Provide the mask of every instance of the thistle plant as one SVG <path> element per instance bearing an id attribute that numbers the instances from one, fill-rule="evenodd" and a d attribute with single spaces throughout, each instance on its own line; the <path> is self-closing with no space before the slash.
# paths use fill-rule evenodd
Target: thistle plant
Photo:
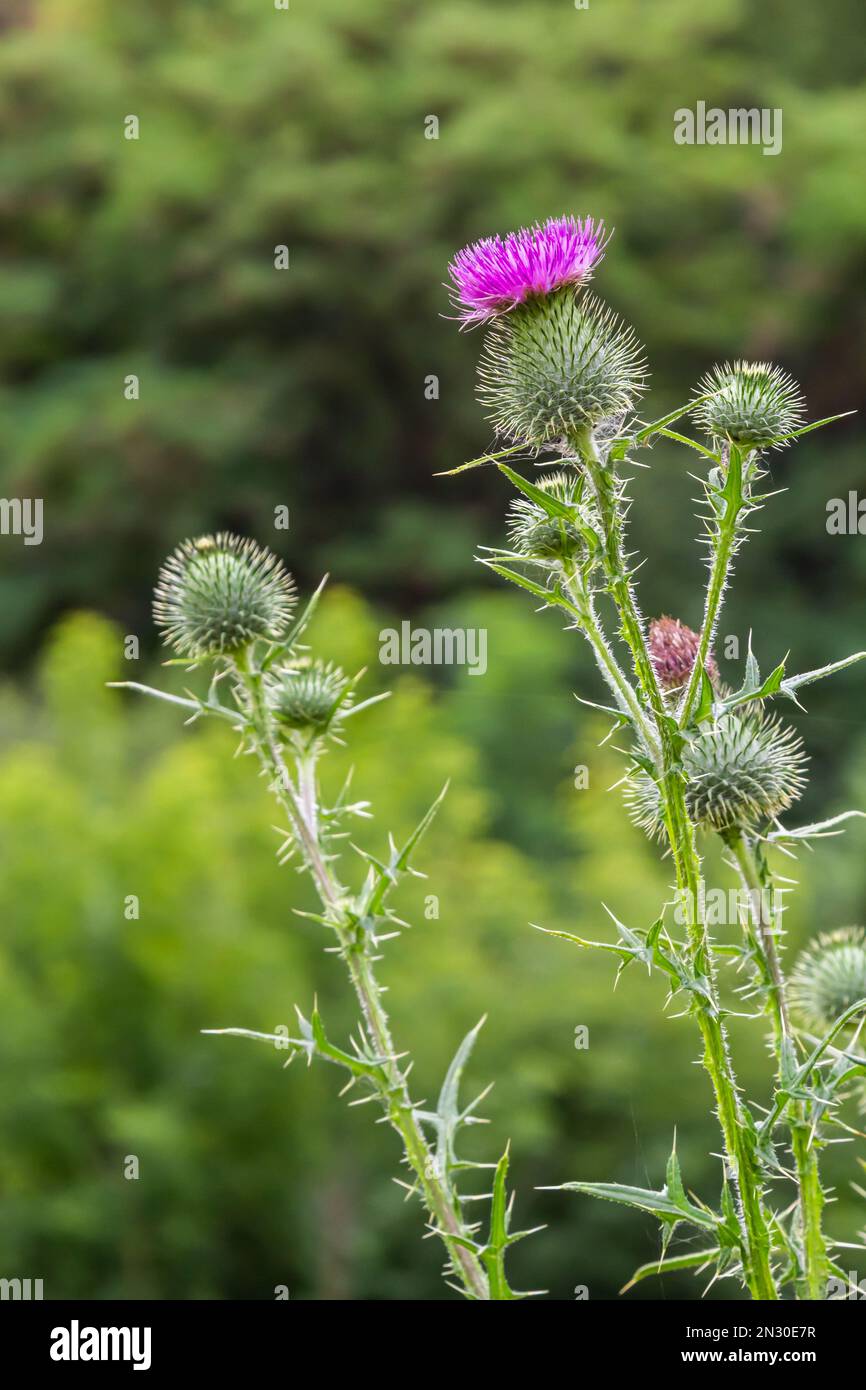
<path id="1" fill-rule="evenodd" d="M 672 894 L 651 922 L 627 926 L 613 918 L 618 937 L 598 942 L 561 930 L 549 934 L 614 956 L 621 971 L 636 961 L 659 977 L 697 1029 L 722 1141 L 721 1197 L 713 1206 L 686 1192 L 674 1143 L 663 1184 L 656 1190 L 580 1180 L 563 1188 L 649 1212 L 661 1223 L 661 1255 L 632 1278 L 688 1268 L 737 1279 L 755 1300 L 825 1298 L 830 1275 L 844 1278 L 823 1223 L 825 1198 L 818 1165 L 833 1132 L 847 1129 L 840 1111 L 852 1081 L 866 1070 L 858 1039 L 866 1005 L 863 933 L 831 934 L 800 958 L 789 983 L 782 961 L 782 909 L 778 909 L 779 857 L 837 831 L 851 813 L 793 829 L 786 819 L 805 786 L 807 762 L 801 740 L 772 706 L 783 699 L 799 705 L 803 688 L 863 658 L 863 652 L 802 674 L 789 674 L 785 660 L 763 677 L 750 642 L 741 685 L 733 691 L 722 684 L 712 647 L 734 559 L 754 528 L 747 524 L 774 494 L 765 491 L 766 454 L 831 421 L 804 424 L 804 404 L 797 384 L 773 364 L 738 361 L 711 369 L 686 404 L 649 424 L 634 414 L 647 381 L 643 353 L 632 331 L 584 287 L 598 256 L 577 255 L 572 228 L 595 228 L 591 220 L 557 219 L 539 227 L 465 248 L 451 265 L 454 293 L 464 324 L 487 324 L 479 371 L 479 397 L 505 447 L 453 470 L 495 465 L 517 491 L 507 518 L 508 547 L 485 553 L 481 562 L 546 607 L 558 609 L 588 643 L 611 700 L 602 705 L 622 743 L 625 807 L 650 836 L 661 841 L 673 867 Z M 635 561 L 627 547 L 628 465 L 657 439 L 672 440 L 698 458 L 708 577 L 699 632 L 668 616 L 647 624 L 638 604 Z M 731 964 L 748 982 L 737 989 L 748 1016 L 768 1027 L 774 1060 L 766 1107 L 742 1094 L 729 1044 L 727 1018 L 736 1010 L 722 987 Z M 741 887 L 737 941 L 719 941 L 708 919 L 701 859 L 707 837 L 716 836 Z M 545 471 L 532 481 L 511 466 L 521 452 Z M 697 1242 L 670 1252 L 672 1236 L 687 1232 Z M 698 438 L 671 428 L 688 415 L 697 428 Z M 615 615 L 610 631 L 601 609 Z"/>
<path id="2" fill-rule="evenodd" d="M 332 664 L 312 656 L 302 641 L 325 582 L 299 612 L 295 584 L 276 556 L 251 541 L 223 533 L 183 543 L 164 564 L 156 590 L 154 616 L 166 642 L 180 655 L 166 662 L 209 675 L 207 693 L 179 695 L 132 682 L 119 683 L 182 709 L 190 724 L 206 717 L 227 724 L 239 739 L 239 752 L 253 757 L 281 813 L 279 863 L 293 863 L 313 881 L 320 911 L 293 910 L 318 930 L 345 968 L 359 1008 L 356 1032 L 345 1047 L 331 1041 L 315 1003 L 307 1017 L 297 1009 L 296 1037 L 239 1027 L 202 1030 L 266 1041 L 294 1058 L 323 1059 L 346 1073 L 343 1093 L 354 1092 L 353 1104 L 372 1103 L 399 1137 L 408 1181 L 394 1180 L 424 1203 L 429 1230 L 445 1244 L 447 1283 L 472 1300 L 504 1300 L 525 1297 L 509 1288 L 504 1266 L 507 1248 L 528 1233 L 510 1230 L 513 1201 L 507 1193 L 508 1148 L 497 1163 L 475 1162 L 457 1151 L 465 1129 L 481 1122 L 476 1109 L 486 1093 L 465 1105 L 459 1098 L 461 1079 L 481 1024 L 466 1035 L 447 1071 L 435 1108 L 413 1098 L 409 1083 L 411 1063 L 393 1040 L 377 971 L 383 947 L 406 926 L 391 903 L 394 890 L 408 876 L 425 877 L 414 865 L 416 847 L 438 809 L 444 790 L 402 847 L 390 836 L 384 854 L 360 850 L 359 881 L 352 888 L 342 854 L 351 820 L 371 818 L 368 802 L 350 800 L 350 775 L 335 799 L 323 800 L 318 767 L 330 744 L 345 742 L 348 722 L 386 696 L 356 700 L 358 677 L 350 678 Z M 489 1169 L 490 1192 L 463 1192 L 465 1174 Z M 484 1224 L 468 1219 L 469 1202 L 490 1201 L 490 1217 Z"/>

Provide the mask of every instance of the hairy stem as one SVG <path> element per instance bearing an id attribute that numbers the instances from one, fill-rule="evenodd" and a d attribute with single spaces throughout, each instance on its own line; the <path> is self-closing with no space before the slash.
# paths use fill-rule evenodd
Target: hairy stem
<path id="1" fill-rule="evenodd" d="M 740 450 L 731 445 L 729 454 L 724 494 L 724 505 L 720 511 L 717 504 L 713 502 L 716 526 L 709 580 L 706 589 L 704 613 L 697 655 L 680 707 L 679 722 L 681 729 L 687 726 L 697 699 L 702 677 L 710 652 L 739 536 L 739 519 L 747 500 L 743 485 L 744 456 Z"/>
<path id="2" fill-rule="evenodd" d="M 589 641 L 598 666 L 620 709 L 631 721 L 645 747 L 657 760 L 659 751 L 654 729 L 645 712 L 633 687 L 617 661 L 600 624 L 593 597 L 588 587 L 582 583 L 573 562 L 564 561 L 565 589 L 580 629 Z"/>
<path id="3" fill-rule="evenodd" d="M 757 942 L 763 957 L 773 1024 L 779 1083 L 782 1083 L 782 1051 L 784 1042 L 791 1034 L 786 995 L 786 983 L 777 947 L 778 925 L 776 910 L 767 906 L 772 900 L 772 876 L 763 854 L 759 857 L 754 842 L 736 826 L 721 836 L 732 852 L 748 897 Z M 802 1239 L 802 1276 L 797 1282 L 798 1297 L 811 1300 L 824 1300 L 830 1272 L 829 1255 L 821 1221 L 825 1199 L 820 1179 L 819 1162 L 803 1101 L 791 1101 L 785 1112 L 790 1129 L 798 1192 L 799 1222 Z"/>
<path id="4" fill-rule="evenodd" d="M 261 675 L 247 659 L 237 663 L 237 673 L 247 697 L 250 736 L 261 764 L 284 811 L 337 938 L 357 998 L 367 1039 L 374 1054 L 382 1059 L 380 1095 L 388 1119 L 401 1138 L 407 1162 L 412 1169 L 437 1233 L 443 1240 L 453 1268 L 469 1297 L 487 1301 L 491 1296 L 488 1278 L 477 1255 L 465 1243 L 469 1238 L 455 1198 L 438 1167 L 435 1152 L 425 1137 L 408 1089 L 405 1070 L 400 1067 L 370 952 L 370 934 L 352 926 L 348 915 L 340 910 L 346 894 L 332 869 L 321 838 L 315 753 L 311 752 L 296 759 L 296 779 L 291 777 L 263 698 Z"/>
<path id="5" fill-rule="evenodd" d="M 687 906 L 690 963 L 696 978 L 703 982 L 703 992 L 695 991 L 693 1006 L 704 1043 L 703 1062 L 711 1080 L 725 1147 L 728 1169 L 739 1197 L 744 1277 L 754 1299 L 777 1300 L 778 1294 L 770 1265 L 770 1235 L 761 1190 L 760 1173 L 753 1145 L 749 1141 L 719 1005 L 715 968 L 703 918 L 700 864 L 681 771 L 679 742 L 667 711 L 647 646 L 643 621 L 638 608 L 625 553 L 623 520 L 616 477 L 601 457 L 589 429 L 573 439 L 584 462 L 602 522 L 602 563 L 606 581 L 619 615 L 621 633 L 631 653 L 635 673 L 654 722 L 659 746 L 658 783 L 666 830 L 675 867 L 678 896 Z"/>

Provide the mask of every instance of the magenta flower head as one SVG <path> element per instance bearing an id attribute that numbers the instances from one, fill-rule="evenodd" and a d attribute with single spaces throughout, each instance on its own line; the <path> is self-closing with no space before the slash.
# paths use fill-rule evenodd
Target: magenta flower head
<path id="1" fill-rule="evenodd" d="M 485 322 L 507 313 L 534 295 L 546 295 L 566 285 L 577 285 L 587 280 L 603 254 L 607 239 L 603 222 L 564 216 L 509 234 L 503 239 L 498 236 L 485 238 L 461 250 L 450 263 L 449 271 L 453 284 L 452 299 L 464 326 Z"/>
<path id="2" fill-rule="evenodd" d="M 649 644 L 650 656 L 660 685 L 664 691 L 676 691 L 684 687 L 691 675 L 698 653 L 700 641 L 699 635 L 677 619 L 664 616 L 649 623 Z M 717 684 L 719 677 L 718 667 L 712 654 L 708 652 L 706 669 L 713 686 Z"/>

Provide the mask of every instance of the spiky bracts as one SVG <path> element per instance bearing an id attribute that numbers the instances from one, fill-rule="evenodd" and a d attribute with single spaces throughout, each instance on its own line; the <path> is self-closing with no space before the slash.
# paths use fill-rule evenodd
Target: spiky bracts
<path id="1" fill-rule="evenodd" d="M 531 559 L 546 560 L 559 560 L 568 558 L 578 553 L 585 542 L 577 525 L 567 519 L 551 517 L 537 502 L 521 496 L 510 503 L 507 515 L 507 533 L 514 551 Z M 536 486 L 557 501 L 583 509 L 589 516 L 589 510 L 583 502 L 583 476 L 572 467 L 545 474 Z"/>
<path id="2" fill-rule="evenodd" d="M 315 660 L 307 667 L 278 671 L 267 683 L 267 702 L 279 724 L 285 729 L 308 735 L 321 735 L 334 730 L 351 702 L 350 681 L 338 667 Z"/>
<path id="3" fill-rule="evenodd" d="M 686 780 L 686 799 L 689 816 L 698 826 L 722 831 L 734 826 L 749 827 L 767 821 L 786 809 L 799 797 L 805 785 L 804 769 L 806 760 L 800 735 L 777 718 L 753 714 L 742 716 L 727 713 L 712 726 L 701 730 L 684 745 L 681 763 Z M 653 837 L 664 833 L 658 785 L 647 773 L 639 772 L 630 779 L 624 796 L 632 819 Z"/>
<path id="4" fill-rule="evenodd" d="M 866 931 L 861 927 L 846 927 L 823 933 L 799 956 L 790 977 L 789 1000 L 792 1009 L 807 1027 L 822 1032 L 827 1031 L 847 1009 L 866 997 Z"/>
<path id="5" fill-rule="evenodd" d="M 797 382 L 779 368 L 769 363 L 738 362 L 714 367 L 698 385 L 698 397 L 710 396 L 694 406 L 693 414 L 697 425 L 715 440 L 728 440 L 741 447 L 759 449 L 783 444 L 783 437 L 799 428 L 804 418 L 805 403 Z"/>
<path id="6" fill-rule="evenodd" d="M 686 684 L 692 672 L 700 645 L 700 635 L 678 620 L 667 615 L 649 622 L 649 652 L 659 683 L 663 690 L 670 692 L 678 691 Z M 705 668 L 714 686 L 719 681 L 719 671 L 714 658 L 709 654 Z"/>
<path id="7" fill-rule="evenodd" d="M 497 236 L 482 239 L 457 253 L 448 268 L 452 283 L 452 299 L 459 316 L 465 325 L 483 322 L 510 311 L 530 297 L 547 294 L 565 285 L 575 285 L 586 281 L 603 254 L 606 240 L 603 222 L 564 216 L 509 234 L 504 239 Z"/>
<path id="8" fill-rule="evenodd" d="M 235 654 L 259 637 L 276 642 L 285 634 L 296 603 L 295 583 L 276 555 L 255 543 L 224 532 L 183 542 L 165 562 L 159 574 L 154 600 L 154 618 L 166 641 L 182 655 L 194 658 Z"/>
<path id="9" fill-rule="evenodd" d="M 508 439 L 537 446 L 555 442 L 588 425 L 593 426 L 631 410 L 645 386 L 646 372 L 642 349 L 633 331 L 596 297 L 567 287 L 547 296 L 534 298 L 490 325 L 479 365 L 479 400 L 490 409 L 490 418 L 498 433 Z"/>

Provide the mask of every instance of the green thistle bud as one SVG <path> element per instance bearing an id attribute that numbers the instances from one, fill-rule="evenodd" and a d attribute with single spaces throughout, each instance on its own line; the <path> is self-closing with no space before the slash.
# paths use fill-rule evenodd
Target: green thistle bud
<path id="1" fill-rule="evenodd" d="M 686 798 L 689 815 L 698 826 L 722 831 L 730 827 L 755 824 L 778 815 L 799 797 L 805 785 L 803 770 L 806 759 L 799 734 L 781 721 L 752 714 L 741 718 L 729 713 L 689 741 L 682 752 L 682 765 L 687 780 Z M 660 836 L 664 831 L 657 784 L 646 773 L 638 773 L 631 779 L 624 797 L 633 820 L 651 835 Z"/>
<path id="2" fill-rule="evenodd" d="M 845 1010 L 866 997 L 866 931 L 860 927 L 848 927 L 821 934 L 799 957 L 790 976 L 789 997 L 791 1006 L 807 1027 L 822 1032 L 827 1031 Z"/>
<path id="3" fill-rule="evenodd" d="M 182 543 L 162 566 L 155 593 L 154 617 L 166 640 L 181 654 L 193 658 L 235 654 L 257 638 L 278 641 L 285 633 L 297 598 L 294 582 L 276 555 L 249 540 L 243 540 L 226 532 Z"/>
<path id="4" fill-rule="evenodd" d="M 726 439 L 743 448 L 759 449 L 774 445 L 779 438 L 796 430 L 803 421 L 805 403 L 797 383 L 779 368 L 767 363 L 740 362 L 715 367 L 700 382 L 697 393 L 701 396 L 711 393 L 709 399 L 696 406 L 693 413 L 696 423 L 707 435 L 716 440 Z"/>
<path id="5" fill-rule="evenodd" d="M 507 527 L 510 543 L 515 551 L 530 558 L 545 560 L 565 559 L 577 554 L 585 543 L 575 523 L 550 517 L 541 506 L 527 498 L 521 497 L 510 503 L 507 519 Z M 540 489 L 562 503 L 579 505 L 583 489 L 583 477 L 572 468 L 547 474 L 536 484 Z"/>
<path id="6" fill-rule="evenodd" d="M 646 373 L 640 346 L 633 332 L 594 296 L 567 286 L 553 293 L 532 298 L 496 320 L 489 327 L 479 367 L 480 396 L 499 435 L 538 447 L 630 410 L 644 388 Z"/>
<path id="7" fill-rule="evenodd" d="M 351 702 L 348 679 L 339 668 L 316 661 L 306 667 L 280 671 L 268 681 L 267 702 L 278 722 L 287 729 L 306 735 L 321 735 L 334 730 Z"/>

